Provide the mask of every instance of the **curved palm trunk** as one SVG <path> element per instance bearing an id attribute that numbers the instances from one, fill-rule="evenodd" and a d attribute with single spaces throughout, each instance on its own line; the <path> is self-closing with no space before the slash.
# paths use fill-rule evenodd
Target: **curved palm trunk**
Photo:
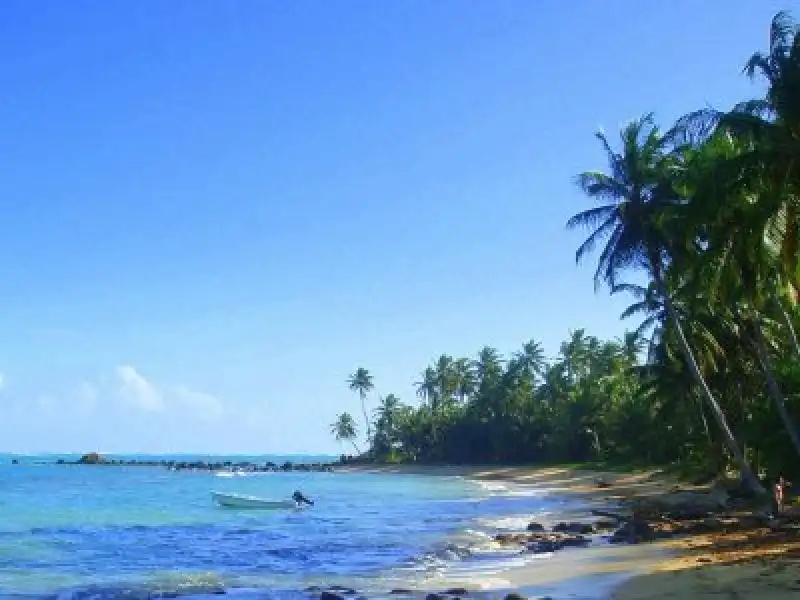
<path id="1" fill-rule="evenodd" d="M 761 364 L 767 383 L 770 395 L 782 421 L 789 435 L 796 452 L 800 455 L 800 435 L 794 422 L 786 408 L 783 395 L 777 382 L 774 376 L 774 371 L 771 359 L 769 356 L 765 339 L 759 322 L 754 322 L 752 327 L 754 334 L 754 344 L 759 362 Z"/>
<path id="2" fill-rule="evenodd" d="M 366 394 L 362 392 L 358 395 L 360 395 L 362 411 L 365 421 L 365 425 L 367 437 L 368 445 L 371 439 L 371 425 L 365 403 L 366 398 Z"/>
<path id="3" fill-rule="evenodd" d="M 722 432 L 725 443 L 740 470 L 742 480 L 750 490 L 759 495 L 765 495 L 766 491 L 760 483 L 747 462 L 727 422 L 725 415 L 703 377 L 695 358 L 686 338 L 679 318 L 665 289 L 663 282 L 657 277 L 656 282 L 661 295 L 664 299 L 666 310 L 676 329 L 680 346 L 692 374 L 699 386 L 715 420 Z"/>

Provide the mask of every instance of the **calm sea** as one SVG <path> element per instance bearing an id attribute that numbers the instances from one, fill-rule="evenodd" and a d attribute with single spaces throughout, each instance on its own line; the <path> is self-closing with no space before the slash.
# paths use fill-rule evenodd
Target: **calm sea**
<path id="1" fill-rule="evenodd" d="M 490 541 L 498 530 L 522 528 L 529 519 L 555 508 L 555 500 L 537 490 L 471 482 L 460 478 L 356 473 L 268 473 L 229 477 L 197 472 L 171 472 L 161 468 L 68 466 L 52 464 L 61 456 L 0 456 L 0 598 L 147 598 L 147 592 L 224 587 L 230 594 L 258 598 L 300 598 L 307 586 L 341 584 L 364 590 L 387 590 L 396 586 L 429 585 L 457 579 L 459 573 L 490 576 L 524 560 L 519 554 L 499 550 Z M 312 509 L 300 511 L 239 511 L 214 507 L 209 496 L 212 490 L 242 493 L 269 498 L 286 498 L 298 488 L 317 501 Z M 252 457 L 129 457 L 154 458 L 313 462 L 331 457 L 264 456 Z"/>

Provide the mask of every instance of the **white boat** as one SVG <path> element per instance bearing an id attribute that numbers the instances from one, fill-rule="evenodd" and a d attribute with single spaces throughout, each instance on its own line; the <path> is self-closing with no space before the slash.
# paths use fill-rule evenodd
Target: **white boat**
<path id="1" fill-rule="evenodd" d="M 217 492 L 211 492 L 212 500 L 220 506 L 229 508 L 252 509 L 266 509 L 270 510 L 298 508 L 298 504 L 293 500 L 270 500 L 246 495 L 232 494 Z"/>

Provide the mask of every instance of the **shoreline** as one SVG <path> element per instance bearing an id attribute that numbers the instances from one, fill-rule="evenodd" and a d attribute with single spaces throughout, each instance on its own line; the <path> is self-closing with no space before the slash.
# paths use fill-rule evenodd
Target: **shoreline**
<path id="1" fill-rule="evenodd" d="M 523 488 L 537 487 L 542 493 L 562 499 L 564 505 L 544 515 L 530 515 L 530 519 L 544 526 L 545 534 L 559 523 L 600 524 L 609 521 L 591 511 L 619 511 L 626 502 L 634 498 L 656 496 L 667 493 L 676 485 L 676 480 L 655 469 L 624 473 L 567 467 L 400 465 L 347 465 L 336 468 L 337 473 L 369 473 L 461 478 L 478 483 L 494 483 Z M 524 565 L 506 567 L 480 581 L 482 574 L 461 579 L 447 579 L 445 585 L 467 585 L 470 580 L 484 590 L 516 592 L 533 597 L 551 597 L 606 598 L 626 580 L 654 570 L 674 553 L 661 542 L 644 545 L 611 544 L 603 538 L 614 533 L 611 527 L 601 527 L 586 537 L 592 541 L 583 547 L 564 547 L 555 552 L 531 555 Z"/>
<path id="2" fill-rule="evenodd" d="M 524 595 L 534 590 L 540 596 L 542 588 L 552 589 L 551 597 L 556 598 L 568 589 L 572 597 L 620 600 L 655 600 L 669 597 L 714 600 L 722 595 L 753 600 L 800 599 L 800 510 L 791 510 L 779 520 L 737 504 L 736 499 L 722 492 L 725 499 L 719 507 L 709 507 L 706 518 L 677 518 L 662 524 L 662 516 L 644 517 L 644 523 L 661 538 L 647 543 L 613 545 L 601 542 L 582 549 L 566 549 L 542 561 L 510 568 L 497 576 L 511 584 L 502 591 L 516 591 Z M 592 522 L 598 519 L 592 510 L 623 511 L 634 507 L 677 505 L 677 499 L 701 503 L 719 498 L 720 488 L 684 484 L 656 469 L 625 473 L 557 466 L 534 467 L 388 465 L 350 465 L 337 468 L 337 472 L 369 472 L 410 475 L 459 477 L 478 482 L 500 482 L 514 485 L 539 487 L 544 491 L 579 501 L 579 507 L 550 515 L 547 521 L 575 520 L 581 522 Z"/>

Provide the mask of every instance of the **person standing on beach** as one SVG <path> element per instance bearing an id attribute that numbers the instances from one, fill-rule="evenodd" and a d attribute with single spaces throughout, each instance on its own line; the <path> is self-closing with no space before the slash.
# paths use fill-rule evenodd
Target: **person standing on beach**
<path id="1" fill-rule="evenodd" d="M 787 487 L 791 486 L 791 482 L 786 481 L 781 475 L 775 485 L 774 491 L 776 504 L 777 506 L 777 511 L 780 515 L 783 511 L 785 499 L 785 491 Z"/>

